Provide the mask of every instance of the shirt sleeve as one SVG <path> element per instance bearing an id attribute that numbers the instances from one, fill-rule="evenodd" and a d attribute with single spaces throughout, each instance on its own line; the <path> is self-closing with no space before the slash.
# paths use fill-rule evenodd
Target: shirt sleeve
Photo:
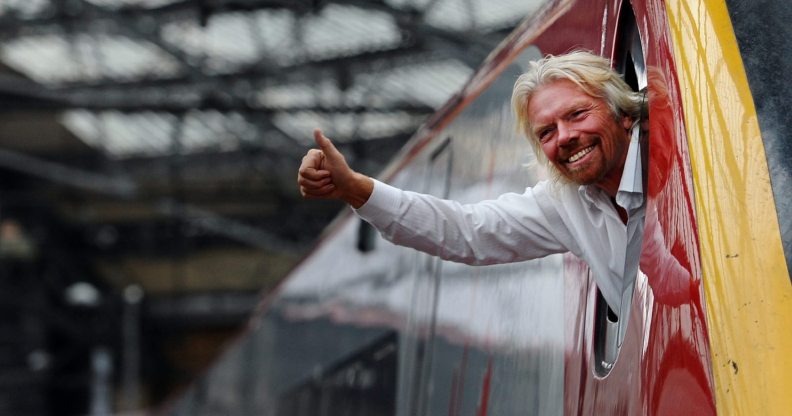
<path id="1" fill-rule="evenodd" d="M 374 190 L 368 201 L 356 211 L 358 215 L 378 229 L 384 238 L 396 244 L 413 248 L 448 260 L 475 265 L 481 265 L 522 261 L 570 250 L 555 236 L 569 233 L 560 229 L 565 227 L 550 203 L 544 203 L 539 199 L 547 197 L 545 187 L 527 188 L 523 194 L 513 193 L 504 194 L 497 199 L 471 204 L 462 204 L 428 195 L 402 190 L 375 180 Z"/>

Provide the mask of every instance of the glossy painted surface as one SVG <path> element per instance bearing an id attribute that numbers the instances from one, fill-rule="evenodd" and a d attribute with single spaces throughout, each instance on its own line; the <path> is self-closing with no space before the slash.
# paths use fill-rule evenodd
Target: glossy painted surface
<path id="1" fill-rule="evenodd" d="M 170 411 L 175 414 L 265 414 L 294 416 L 328 414 L 421 416 L 425 415 L 602 414 L 714 414 L 717 406 L 723 414 L 770 414 L 782 407 L 790 384 L 774 366 L 789 374 L 790 324 L 786 287 L 777 283 L 784 274 L 772 240 L 765 259 L 759 259 L 759 244 L 745 238 L 772 234 L 770 193 L 757 156 L 755 115 L 734 106 L 750 104 L 750 95 L 734 77 L 735 46 L 722 43 L 727 20 L 711 17 L 713 2 L 691 4 L 678 0 L 552 0 L 543 3 L 476 73 L 467 86 L 417 133 L 382 177 L 398 186 L 470 203 L 527 187 L 546 176 L 535 164 L 528 144 L 515 133 L 509 102 L 512 84 L 527 62 L 546 53 L 558 54 L 582 47 L 619 61 L 624 57 L 625 7 L 633 8 L 644 56 L 649 93 L 649 141 L 646 225 L 640 265 L 623 345 L 610 373 L 596 371 L 596 287 L 585 264 L 569 254 L 509 265 L 474 267 L 438 261 L 371 236 L 370 250 L 359 251 L 360 222 L 347 212 L 326 233 L 321 243 L 262 305 L 245 334 Z M 749 357 L 751 345 L 757 345 L 763 357 Z M 770 407 L 750 407 L 761 401 Z M 741 111 L 742 117 L 722 116 Z"/>
<path id="2" fill-rule="evenodd" d="M 594 371 L 593 353 L 595 293 L 591 282 L 581 284 L 580 277 L 587 269 L 575 259 L 567 260 L 567 339 L 567 365 L 565 372 L 565 414 L 711 414 L 715 412 L 701 276 L 685 133 L 667 22 L 662 1 L 633 1 L 633 6 L 649 73 L 650 129 L 647 220 L 641 261 L 641 272 L 637 281 L 625 340 L 615 365 L 605 378 L 598 377 Z M 551 26 L 548 36 L 537 39 L 536 44 L 545 45 L 542 52 L 561 53 L 575 43 L 616 59 L 623 53 L 619 48 L 624 27 L 618 27 L 622 3 L 579 1 L 556 25 L 560 27 L 574 27 L 590 33 L 587 37 L 573 31 L 567 39 Z"/>
<path id="3" fill-rule="evenodd" d="M 792 318 L 792 290 L 780 236 L 763 144 L 753 102 L 763 97 L 752 97 L 725 5 L 721 0 L 669 1 L 667 7 L 670 18 L 686 119 L 696 195 L 696 208 L 701 239 L 702 266 L 707 297 L 707 308 L 718 411 L 724 414 L 788 414 L 792 406 Z"/>

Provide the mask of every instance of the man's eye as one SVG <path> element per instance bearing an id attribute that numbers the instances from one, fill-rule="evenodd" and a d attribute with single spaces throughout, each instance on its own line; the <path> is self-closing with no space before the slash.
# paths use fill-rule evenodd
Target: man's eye
<path id="1" fill-rule="evenodd" d="M 547 128 L 548 129 L 543 129 L 539 131 L 537 135 L 539 139 L 539 140 L 543 142 L 548 140 L 551 136 L 553 129 Z"/>
<path id="2" fill-rule="evenodd" d="M 573 119 L 576 119 L 581 117 L 585 115 L 588 112 L 584 109 L 579 109 L 581 110 L 577 110 L 571 113 L 570 117 Z"/>

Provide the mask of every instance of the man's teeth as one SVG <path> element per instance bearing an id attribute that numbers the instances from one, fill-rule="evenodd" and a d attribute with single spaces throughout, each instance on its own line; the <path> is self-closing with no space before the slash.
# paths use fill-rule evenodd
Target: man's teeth
<path id="1" fill-rule="evenodd" d="M 586 148 L 581 150 L 572 156 L 568 159 L 568 162 L 572 163 L 580 159 L 594 149 L 594 146 L 590 146 Z"/>

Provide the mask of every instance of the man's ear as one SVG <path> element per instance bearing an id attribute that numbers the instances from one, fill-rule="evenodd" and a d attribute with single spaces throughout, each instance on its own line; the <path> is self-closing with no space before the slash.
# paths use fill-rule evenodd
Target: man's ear
<path id="1" fill-rule="evenodd" d="M 630 130 L 633 124 L 633 118 L 629 116 L 626 115 L 622 116 L 622 124 L 625 130 Z"/>

